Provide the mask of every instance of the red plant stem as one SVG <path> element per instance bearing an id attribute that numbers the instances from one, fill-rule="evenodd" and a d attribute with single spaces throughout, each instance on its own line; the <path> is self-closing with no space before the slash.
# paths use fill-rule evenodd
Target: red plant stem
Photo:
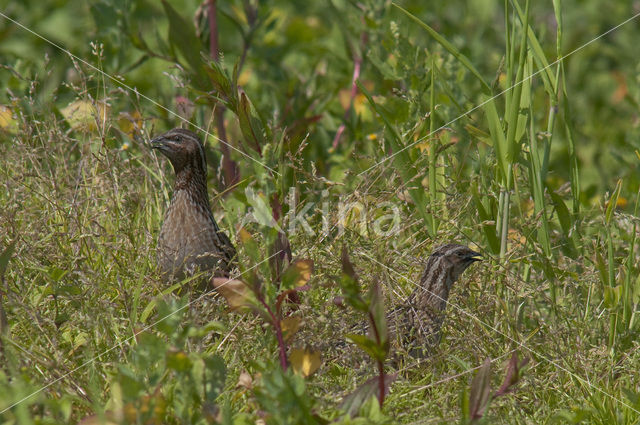
<path id="1" fill-rule="evenodd" d="M 378 360 L 377 363 L 378 363 L 378 367 L 379 375 L 378 380 L 379 400 L 378 398 L 380 408 L 382 408 L 385 396 L 385 383 L 384 366 L 382 361 Z"/>
<path id="2" fill-rule="evenodd" d="M 214 112 L 216 126 L 219 139 L 221 142 L 220 146 L 223 154 L 222 166 L 225 179 L 225 187 L 231 187 L 239 181 L 239 175 L 237 165 L 231 160 L 224 121 L 224 115 L 225 109 L 223 105 L 217 105 Z M 210 56 L 218 63 L 220 58 L 219 47 L 216 0 L 209 0 L 208 5 L 208 18 L 210 33 L 209 42 L 210 40 Z"/>
<path id="3" fill-rule="evenodd" d="M 210 53 L 213 59 L 217 62 L 219 61 L 219 51 L 218 34 L 217 17 L 217 13 L 216 0 L 209 0 L 208 5 L 208 18 L 210 30 L 210 35 L 209 39 L 210 43 Z"/>
<path id="4" fill-rule="evenodd" d="M 378 386 L 379 394 L 378 399 L 380 408 L 382 408 L 385 396 L 385 385 L 384 364 L 380 359 L 376 359 L 379 373 L 378 380 Z M 372 313 L 369 311 L 369 317 L 376 341 L 378 345 L 381 345 L 381 341 L 379 333 Z"/>
<path id="5" fill-rule="evenodd" d="M 362 57 L 355 52 L 353 58 L 354 64 L 354 68 L 351 82 L 351 86 L 349 107 L 345 110 L 344 119 L 345 122 L 348 119 L 350 112 L 353 107 L 354 101 L 357 94 L 357 85 L 356 83 L 359 78 L 361 69 L 362 61 Z M 344 121 L 339 127 L 333 140 L 332 145 L 333 149 L 337 148 L 342 135 L 346 127 Z M 366 40 L 366 34 L 363 32 L 361 35 L 361 45 L 363 48 Z"/>
<path id="6" fill-rule="evenodd" d="M 276 336 L 278 341 L 281 366 L 285 372 L 288 367 L 288 363 L 286 355 L 286 348 L 280 323 L 280 320 L 274 318 L 274 325 L 276 332 Z"/>
<path id="7" fill-rule="evenodd" d="M 286 371 L 288 367 L 288 363 L 286 355 L 286 347 L 283 336 L 280 320 L 273 312 L 269 306 L 267 305 L 262 296 L 257 297 L 261 303 L 265 308 L 270 316 L 272 320 L 274 328 L 276 332 L 276 337 L 278 342 L 280 363 L 284 371 Z"/>

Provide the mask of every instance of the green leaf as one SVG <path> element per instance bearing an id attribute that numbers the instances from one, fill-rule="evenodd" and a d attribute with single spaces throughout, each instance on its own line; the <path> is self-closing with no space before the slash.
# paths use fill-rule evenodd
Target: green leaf
<path id="1" fill-rule="evenodd" d="M 509 164 L 508 159 L 508 150 L 506 138 L 502 125 L 502 122 L 497 111 L 494 99 L 488 98 L 483 101 L 490 132 L 494 147 L 496 151 L 496 155 L 501 173 L 501 174 L 505 180 L 508 173 Z"/>
<path id="2" fill-rule="evenodd" d="M 192 363 L 187 354 L 183 351 L 175 349 L 171 349 L 167 352 L 166 356 L 167 368 L 180 372 L 185 372 L 191 369 Z"/>
<path id="3" fill-rule="evenodd" d="M 388 335 L 388 330 L 382 293 L 379 285 L 377 281 L 371 286 L 370 293 L 370 303 L 369 310 L 378 334 L 377 336 L 380 340 L 379 344 L 385 351 L 385 359 L 389 348 Z"/>
<path id="4" fill-rule="evenodd" d="M 343 247 L 342 252 L 342 268 L 343 270 L 340 285 L 344 295 L 345 301 L 355 309 L 362 312 L 368 312 L 368 306 L 361 296 L 360 289 L 357 276 L 351 263 L 349 257 L 346 247 Z"/>
<path id="5" fill-rule="evenodd" d="M 1 280 L 5 272 L 9 262 L 14 252 L 16 243 L 15 239 L 13 242 L 9 243 L 0 256 L 0 280 Z"/>
<path id="6" fill-rule="evenodd" d="M 542 48 L 537 38 L 533 29 L 527 25 L 527 34 L 529 41 L 529 46 L 533 52 L 533 56 L 537 64 L 538 69 L 542 71 L 536 75 L 541 77 L 546 91 L 551 95 L 556 94 L 557 90 L 557 81 L 549 64 Z M 518 1 L 511 3 L 515 8 L 522 23 L 524 23 L 525 15 Z M 556 1 L 554 1 L 554 9 L 556 9 Z"/>
<path id="7" fill-rule="evenodd" d="M 253 142 L 252 147 L 257 150 L 261 149 L 267 142 L 264 137 L 264 128 L 259 119 L 255 117 L 250 101 L 244 92 L 241 92 L 239 98 L 239 106 L 236 112 L 238 117 L 240 128 L 246 140 Z"/>
<path id="8" fill-rule="evenodd" d="M 612 284 L 612 282 L 609 282 L 608 273 L 608 269 L 600 250 L 596 249 L 595 251 L 596 259 L 596 266 L 600 275 L 601 280 L 604 286 L 608 286 Z"/>
<path id="9" fill-rule="evenodd" d="M 365 335 L 353 334 L 349 334 L 345 336 L 354 343 L 360 348 L 364 351 L 375 360 L 384 361 L 386 358 L 389 348 L 388 340 L 386 344 L 379 344 L 374 340 Z"/>
<path id="10" fill-rule="evenodd" d="M 346 412 L 349 416 L 354 417 L 358 416 L 364 406 L 366 406 L 368 401 L 375 397 L 377 400 L 379 393 L 379 377 L 375 376 L 365 382 L 344 398 L 340 406 L 341 409 Z M 384 386 L 385 394 L 388 393 L 390 385 L 397 378 L 397 374 L 390 375 L 386 374 L 384 376 Z M 372 401 L 377 405 L 379 404 L 376 400 Z"/>
<path id="11" fill-rule="evenodd" d="M 53 266 L 51 266 L 47 271 L 47 273 L 53 282 L 59 282 L 68 272 L 67 270 L 63 270 L 57 267 Z"/>
<path id="12" fill-rule="evenodd" d="M 209 87 L 204 71 L 204 63 L 201 56 L 202 45 L 200 41 L 196 36 L 194 27 L 179 14 L 176 11 L 167 0 L 161 0 L 169 22 L 169 33 L 168 38 L 172 51 L 178 53 L 188 65 L 188 67 L 194 77 L 192 83 L 198 88 L 205 91 Z"/>
<path id="13" fill-rule="evenodd" d="M 388 139 L 393 150 L 393 161 L 405 184 L 409 185 L 408 192 L 414 202 L 415 207 L 422 217 L 425 223 L 431 223 L 432 217 L 426 208 L 430 203 L 424 190 L 419 182 L 421 178 L 413 164 L 415 162 L 411 159 L 408 148 L 402 144 L 402 140 L 396 129 L 392 124 L 383 108 L 375 102 L 370 94 L 364 86 L 357 80 L 357 85 L 372 107 L 385 123 L 386 127 L 386 131 L 390 136 Z M 427 225 L 427 229 L 431 234 L 432 230 L 431 227 Z M 417 184 L 409 184 L 417 181 Z"/>
<path id="14" fill-rule="evenodd" d="M 569 237 L 572 225 L 572 219 L 568 209 L 563 199 L 554 191 L 547 185 L 547 189 L 553 203 L 562 230 L 565 237 Z"/>
<path id="15" fill-rule="evenodd" d="M 241 243 L 244 248 L 246 253 L 252 261 L 252 262 L 257 263 L 259 262 L 262 256 L 260 249 L 258 244 L 251 234 L 245 228 L 241 228 L 238 233 L 238 237 Z"/>
<path id="16" fill-rule="evenodd" d="M 489 246 L 494 254 L 499 252 L 500 248 L 500 242 L 496 234 L 495 224 L 489 224 L 491 223 L 495 223 L 495 216 L 487 209 L 485 207 L 479 195 L 478 187 L 476 181 L 471 184 L 472 195 L 477 212 L 482 223 L 482 228 Z"/>
<path id="17" fill-rule="evenodd" d="M 234 111 L 237 110 L 236 94 L 232 90 L 232 84 L 227 74 L 220 64 L 215 61 L 209 61 L 206 71 L 220 98 L 225 101 L 230 109 Z"/>
<path id="18" fill-rule="evenodd" d="M 609 200 L 606 207 L 606 224 L 609 225 L 613 217 L 613 214 L 617 206 L 617 204 L 620 193 L 622 186 L 622 181 L 620 178 L 617 182 L 616 187 L 613 192 Z"/>
<path id="19" fill-rule="evenodd" d="M 206 397 L 208 401 L 213 402 L 217 399 L 224 389 L 227 372 L 226 366 L 224 361 L 218 354 L 204 359 L 206 370 L 206 382 L 205 386 L 206 392 Z"/>
<path id="20" fill-rule="evenodd" d="M 618 285 L 614 287 L 612 286 L 604 286 L 604 302 L 605 306 L 609 309 L 613 309 L 619 305 L 621 299 L 622 289 L 622 285 Z"/>
<path id="21" fill-rule="evenodd" d="M 481 84 L 486 94 L 491 93 L 491 89 L 484 79 L 472 64 L 466 56 L 459 52 L 460 51 L 432 28 L 415 16 L 394 2 L 392 5 L 401 11 L 419 25 L 451 54 L 476 77 Z"/>

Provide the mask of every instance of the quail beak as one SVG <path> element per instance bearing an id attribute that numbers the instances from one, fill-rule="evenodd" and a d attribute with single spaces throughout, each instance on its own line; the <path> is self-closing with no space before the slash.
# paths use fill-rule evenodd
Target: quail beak
<path id="1" fill-rule="evenodd" d="M 482 255 L 479 253 L 473 251 L 467 255 L 467 260 L 471 262 L 475 262 L 482 261 Z"/>
<path id="2" fill-rule="evenodd" d="M 151 140 L 150 144 L 152 149 L 157 149 L 161 151 L 165 150 L 167 148 L 166 141 L 162 136 L 156 138 Z"/>

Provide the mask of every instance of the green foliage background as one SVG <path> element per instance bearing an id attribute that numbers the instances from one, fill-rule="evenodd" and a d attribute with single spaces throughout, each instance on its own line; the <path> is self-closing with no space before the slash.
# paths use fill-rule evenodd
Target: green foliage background
<path id="1" fill-rule="evenodd" d="M 591 40 L 638 13 L 637 3 L 575 0 L 533 1 L 526 1 L 454 0 L 443 2 L 399 1 L 218 1 L 219 65 L 211 61 L 206 8 L 196 1 L 0 1 L 0 10 L 0 127 L 0 248 L 15 247 L 11 260 L 0 261 L 2 320 L 0 379 L 0 420 L 7 423 L 73 423 L 90 414 L 123 422 L 204 423 L 251 423 L 376 422 L 429 423 L 474 422 L 471 376 L 486 357 L 494 359 L 493 389 L 500 385 L 507 358 L 513 350 L 532 359 L 513 394 L 495 399 L 482 420 L 491 423 L 638 423 L 640 404 L 636 308 L 640 297 L 636 235 L 640 173 L 638 32 L 636 19 L 588 44 Z M 202 299 L 186 308 L 190 293 L 178 295 L 162 285 L 154 267 L 155 242 L 170 193 L 171 170 L 148 149 L 149 137 L 181 124 L 174 112 L 185 97 L 194 105 L 191 122 L 217 136 L 212 110 L 225 104 L 224 124 L 241 180 L 230 189 L 222 177 L 222 144 L 213 135 L 207 138 L 210 192 L 216 216 L 241 249 L 241 263 L 269 283 L 276 273 L 272 262 L 259 263 L 273 254 L 282 236 L 264 224 L 273 217 L 286 229 L 292 192 L 300 209 L 308 204 L 313 233 L 287 232 L 294 257 L 314 259 L 316 271 L 299 309 L 304 323 L 291 346 L 316 346 L 326 359 L 321 369 L 309 379 L 278 369 L 276 339 L 257 317 L 225 312 L 222 303 Z M 408 359 L 381 410 L 373 400 L 363 404 L 356 418 L 348 418 L 338 402 L 376 371 L 352 352 L 335 354 L 326 342 L 357 321 L 354 312 L 341 310 L 330 301 L 340 294 L 340 249 L 347 246 L 364 286 L 380 282 L 388 305 L 399 303 L 410 290 L 431 247 L 453 240 L 476 245 L 487 261 L 466 274 L 453 300 L 438 357 L 416 365 Z M 378 235 L 373 227 L 387 201 L 398 208 L 401 226 L 393 236 Z M 370 215 L 341 219 L 336 211 L 349 202 L 359 202 Z M 103 117 L 68 112 L 77 100 L 105 112 Z M 247 228 L 261 250 L 252 253 L 239 239 L 239 227 Z M 248 224 L 245 214 L 266 205 L 264 220 Z M 323 220 L 345 227 L 322 236 Z M 360 62 L 359 87 L 351 97 L 355 64 Z M 517 78 L 540 71 L 536 77 L 512 90 Z M 179 320 L 156 321 L 173 312 Z M 246 371 L 252 383 L 237 384 Z"/>

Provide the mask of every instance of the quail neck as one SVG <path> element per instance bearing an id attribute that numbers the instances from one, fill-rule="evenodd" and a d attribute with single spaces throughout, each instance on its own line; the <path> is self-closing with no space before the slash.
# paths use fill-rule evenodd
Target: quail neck
<path id="1" fill-rule="evenodd" d="M 180 278 L 197 271 L 210 271 L 215 274 L 227 276 L 233 267 L 236 253 L 235 248 L 225 233 L 220 230 L 211 211 L 206 182 L 207 170 L 206 159 L 202 143 L 197 135 L 189 130 L 177 128 L 161 135 L 152 140 L 151 145 L 169 159 L 175 172 L 175 184 L 170 204 L 166 212 L 158 241 L 158 264 L 165 279 Z"/>

